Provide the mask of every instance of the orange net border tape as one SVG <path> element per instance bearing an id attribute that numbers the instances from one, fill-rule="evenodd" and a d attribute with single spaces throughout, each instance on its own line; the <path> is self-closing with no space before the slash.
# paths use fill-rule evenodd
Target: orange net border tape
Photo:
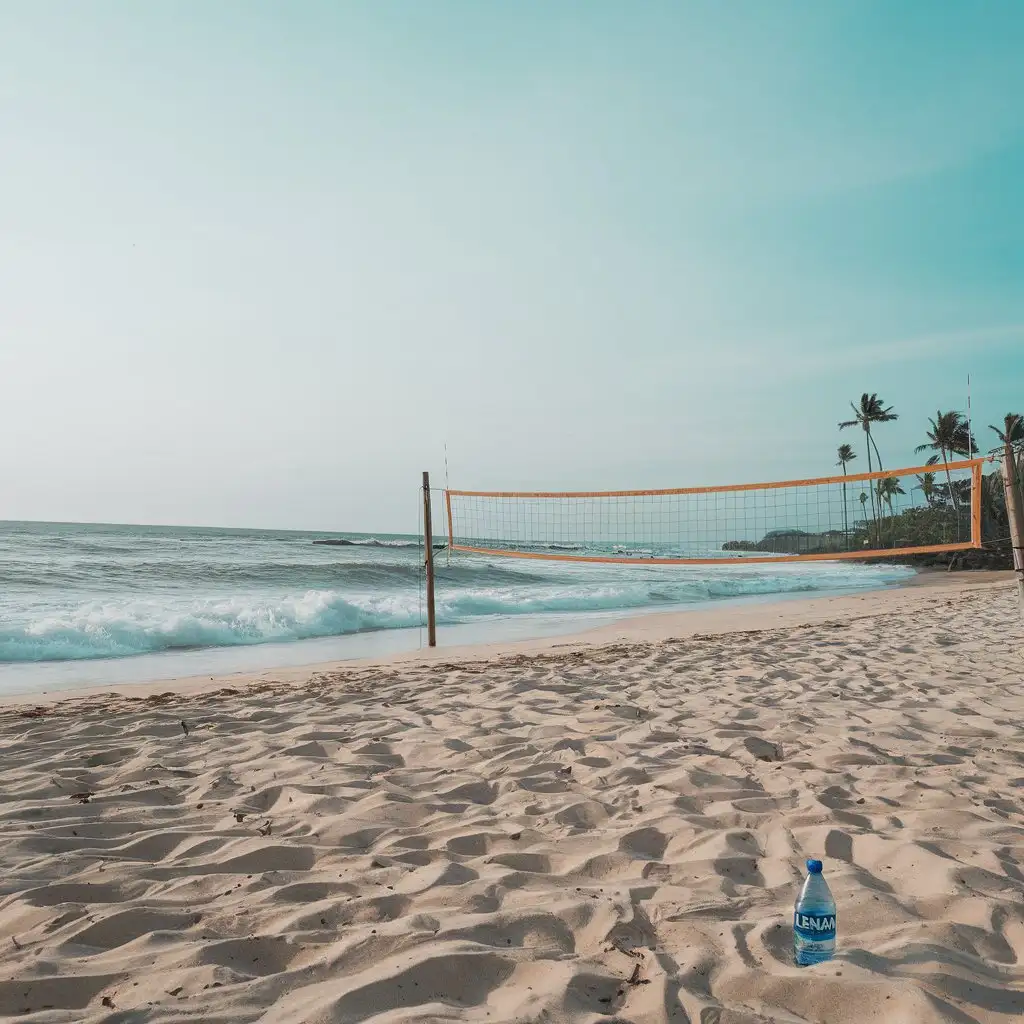
<path id="1" fill-rule="evenodd" d="M 450 550 L 489 556 L 567 562 L 656 565 L 709 565 L 766 564 L 789 562 L 859 560 L 941 553 L 981 548 L 981 488 L 982 466 L 991 459 L 980 458 L 950 463 L 800 480 L 705 487 L 646 490 L 572 492 L 502 492 L 447 490 L 445 496 Z M 724 558 L 653 558 L 579 555 L 484 548 L 454 543 L 452 497 L 517 498 L 528 499 L 601 498 L 718 493 L 861 482 L 941 470 L 945 472 L 970 469 L 972 473 L 971 541 L 960 543 L 818 554 L 757 556 L 739 556 Z"/>
<path id="2" fill-rule="evenodd" d="M 981 468 L 989 459 L 981 458 L 970 460 L 863 473 L 797 480 L 700 487 L 636 490 L 560 492 L 492 491 L 480 491 L 452 489 L 445 492 L 448 497 L 471 497 L 537 499 L 595 498 L 608 498 L 638 496 L 662 496 L 704 494 L 849 483 L 905 476 L 918 473 L 972 469 L 979 475 Z"/>

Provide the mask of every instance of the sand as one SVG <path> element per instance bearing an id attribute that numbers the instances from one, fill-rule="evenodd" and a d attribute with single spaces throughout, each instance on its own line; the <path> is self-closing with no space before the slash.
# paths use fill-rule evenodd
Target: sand
<path id="1" fill-rule="evenodd" d="M 702 1024 L 1011 1021 L 1024 1014 L 1024 636 L 1010 585 L 943 580 L 934 585 L 879 594 L 634 620 L 575 640 L 555 639 L 509 649 L 436 653 L 253 680 L 204 681 L 8 704 L 0 713 L 0 1015 L 35 1021 L 346 1022 L 355 1021 L 692 1022 Z M 806 856 L 821 856 L 839 907 L 839 956 L 831 963 L 801 970 L 792 964 L 791 910 Z"/>

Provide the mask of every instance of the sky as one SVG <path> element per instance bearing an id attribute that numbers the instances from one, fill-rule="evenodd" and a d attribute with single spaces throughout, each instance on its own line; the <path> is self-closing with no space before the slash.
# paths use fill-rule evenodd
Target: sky
<path id="1" fill-rule="evenodd" d="M 597 489 L 690 486 L 828 475 L 843 440 L 862 448 L 861 434 L 836 429 L 862 391 L 878 392 L 901 416 L 877 434 L 886 465 L 913 465 L 930 414 L 967 405 L 967 374 L 982 447 L 996 441 L 985 426 L 1024 404 L 1024 3 L 1002 2 L 599 2 L 209 2 L 0 0 L 0 518 L 412 532 L 422 469 L 438 484 L 462 488 Z"/>

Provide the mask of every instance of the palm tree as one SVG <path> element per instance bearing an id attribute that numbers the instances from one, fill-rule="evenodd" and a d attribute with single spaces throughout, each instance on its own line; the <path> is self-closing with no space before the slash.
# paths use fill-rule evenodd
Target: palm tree
<path id="1" fill-rule="evenodd" d="M 866 492 L 862 491 L 859 497 L 860 502 L 862 506 L 862 512 L 865 524 L 866 533 L 870 536 L 870 531 L 868 523 L 866 506 L 868 501 L 868 495 Z"/>
<path id="2" fill-rule="evenodd" d="M 929 507 L 933 507 L 937 493 L 937 488 L 935 482 L 935 473 L 929 471 L 916 476 L 918 483 L 912 490 L 920 489 Z M 939 460 L 939 455 L 933 455 L 928 458 L 926 466 L 933 466 L 937 464 Z"/>
<path id="3" fill-rule="evenodd" d="M 1024 417 L 1019 413 L 1007 413 L 1004 418 L 1004 425 L 1003 430 L 991 424 L 989 428 L 996 433 L 1001 444 L 1015 445 L 1024 441 Z"/>
<path id="4" fill-rule="evenodd" d="M 932 507 L 934 501 L 935 491 L 935 475 L 932 471 L 923 473 L 916 476 L 918 483 L 914 489 L 920 489 L 928 506 Z M 931 458 L 928 464 L 933 464 Z"/>
<path id="5" fill-rule="evenodd" d="M 935 418 L 928 418 L 932 428 L 925 433 L 929 440 L 915 449 L 918 453 L 928 450 L 938 452 L 944 465 L 949 489 L 955 509 L 959 512 L 959 504 L 949 471 L 948 465 L 949 455 L 958 454 L 969 457 L 977 451 L 977 446 L 970 432 L 968 423 L 960 412 L 954 411 L 942 412 L 938 410 Z"/>
<path id="6" fill-rule="evenodd" d="M 847 444 L 841 444 L 838 449 L 838 460 L 837 465 L 842 467 L 844 478 L 848 475 L 846 465 L 851 462 L 857 457 L 851 445 Z M 848 513 L 847 498 L 847 485 L 844 479 L 843 488 L 843 511 L 844 537 L 848 539 L 849 533 Z"/>
<path id="7" fill-rule="evenodd" d="M 855 415 L 854 419 L 839 423 L 839 428 L 844 429 L 850 427 L 861 426 L 865 434 L 869 468 L 869 472 L 873 472 L 872 455 L 872 445 L 878 459 L 879 469 L 883 469 L 880 454 L 871 432 L 872 424 L 895 421 L 898 417 L 891 407 L 885 408 L 883 400 L 879 399 L 877 393 L 863 393 L 859 404 L 850 403 Z M 871 493 L 873 518 L 875 515 L 874 491 L 872 488 Z"/>
<path id="8" fill-rule="evenodd" d="M 983 538 L 995 540 L 1008 532 L 1008 514 L 1003 473 L 998 467 L 991 473 L 982 477 L 981 500 L 982 534 Z"/>
<path id="9" fill-rule="evenodd" d="M 887 477 L 877 480 L 876 487 L 880 510 L 884 502 L 888 505 L 890 516 L 890 523 L 894 525 L 894 513 L 893 500 L 896 495 L 904 495 L 905 492 L 900 485 L 897 477 Z M 895 528 L 892 533 L 895 534 Z"/>
<path id="10" fill-rule="evenodd" d="M 1014 446 L 1024 443 L 1024 417 L 1019 413 L 1007 413 L 1004 418 L 1004 424 L 1003 429 L 990 425 L 990 429 L 995 432 L 1004 448 L 1011 458 L 1013 458 L 1012 450 Z M 1021 492 L 1021 500 L 1024 501 L 1024 449 L 1022 449 L 1016 464 L 1018 486 Z"/>
<path id="11" fill-rule="evenodd" d="M 863 392 L 859 404 L 851 403 L 851 407 L 855 414 L 855 419 L 839 423 L 839 428 L 843 429 L 860 425 L 864 431 L 869 448 L 869 471 L 871 471 L 870 461 L 870 452 L 872 444 L 878 460 L 880 471 L 883 467 L 880 454 L 877 445 L 871 432 L 871 425 L 881 423 L 894 421 L 898 419 L 898 414 L 894 412 L 892 407 L 884 408 L 884 400 L 879 399 L 877 393 L 868 394 Z"/>

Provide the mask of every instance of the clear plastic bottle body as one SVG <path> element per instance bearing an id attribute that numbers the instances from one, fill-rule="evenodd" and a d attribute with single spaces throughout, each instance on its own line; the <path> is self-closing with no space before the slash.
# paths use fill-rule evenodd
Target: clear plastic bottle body
<path id="1" fill-rule="evenodd" d="M 794 950 L 796 963 L 800 966 L 807 966 L 831 960 L 835 954 L 836 942 L 836 906 L 830 890 L 821 873 L 821 863 L 817 861 L 808 861 L 809 872 L 796 902 L 794 910 Z"/>

